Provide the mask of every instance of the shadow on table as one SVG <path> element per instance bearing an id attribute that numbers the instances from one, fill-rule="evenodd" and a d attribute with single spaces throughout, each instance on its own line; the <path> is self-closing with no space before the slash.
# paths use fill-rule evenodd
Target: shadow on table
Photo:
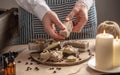
<path id="1" fill-rule="evenodd" d="M 103 73 L 95 70 L 94 70 L 87 66 L 86 69 L 90 74 L 91 75 L 101 75 Z"/>
<path id="2" fill-rule="evenodd" d="M 101 74 L 104 75 L 120 75 L 120 73 L 112 73 L 114 74 L 109 73 L 107 74 Z"/>

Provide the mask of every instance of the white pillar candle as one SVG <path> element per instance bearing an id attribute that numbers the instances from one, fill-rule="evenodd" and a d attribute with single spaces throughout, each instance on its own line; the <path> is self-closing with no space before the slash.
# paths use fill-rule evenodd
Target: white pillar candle
<path id="1" fill-rule="evenodd" d="M 120 39 L 116 38 L 115 40 L 114 38 L 113 49 L 113 67 L 119 67 L 120 65 Z"/>
<path id="2" fill-rule="evenodd" d="M 113 39 L 114 39 L 113 35 L 109 34 L 104 32 L 105 33 L 101 33 L 96 36 L 96 68 L 100 69 L 107 70 L 112 68 L 113 56 Z"/>

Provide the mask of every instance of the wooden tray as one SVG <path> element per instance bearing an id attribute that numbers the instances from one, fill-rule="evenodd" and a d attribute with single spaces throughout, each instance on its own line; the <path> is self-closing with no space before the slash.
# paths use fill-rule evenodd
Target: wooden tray
<path id="1" fill-rule="evenodd" d="M 49 61 L 42 63 L 44 62 L 42 62 L 39 60 L 40 52 L 33 52 L 29 55 L 33 58 L 32 59 L 39 63 L 46 65 L 55 66 L 68 66 L 77 65 L 85 62 L 89 60 L 92 56 L 93 55 L 90 55 L 88 51 L 84 52 L 81 52 L 80 55 L 81 59 L 80 61 L 78 57 L 77 60 L 74 62 L 67 62 L 66 59 L 62 59 L 64 60 L 60 62 L 47 62 Z"/>

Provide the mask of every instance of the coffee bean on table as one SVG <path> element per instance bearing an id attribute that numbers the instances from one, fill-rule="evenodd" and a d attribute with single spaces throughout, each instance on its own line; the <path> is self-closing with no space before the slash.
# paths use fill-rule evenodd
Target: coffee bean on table
<path id="1" fill-rule="evenodd" d="M 31 59 L 31 63 L 32 62 L 35 60 Z"/>
<path id="2" fill-rule="evenodd" d="M 81 60 L 81 58 L 78 59 Z"/>
<path id="3" fill-rule="evenodd" d="M 33 65 L 33 63 L 30 63 L 30 65 Z"/>
<path id="4" fill-rule="evenodd" d="M 55 68 L 52 67 L 50 68 L 49 69 L 49 70 L 53 70 Z"/>
<path id="5" fill-rule="evenodd" d="M 36 58 L 39 60 L 40 60 L 40 58 Z"/>
<path id="6" fill-rule="evenodd" d="M 32 70 L 32 68 L 29 69 Z"/>
<path id="7" fill-rule="evenodd" d="M 53 73 L 56 73 L 56 71 L 53 71 Z"/>
<path id="8" fill-rule="evenodd" d="M 58 70 L 61 70 L 61 68 L 59 67 L 55 68 Z"/>
<path id="9" fill-rule="evenodd" d="M 31 67 L 27 67 L 26 71 L 32 70 L 32 68 Z"/>
<path id="10" fill-rule="evenodd" d="M 35 67 L 35 70 L 38 71 L 40 69 L 37 67 Z"/>
<path id="11" fill-rule="evenodd" d="M 28 60 L 32 59 L 30 58 L 32 57 L 28 57 Z"/>
<path id="12" fill-rule="evenodd" d="M 28 62 L 26 62 L 25 65 L 28 65 Z"/>
<path id="13" fill-rule="evenodd" d="M 19 61 L 16 62 L 21 63 L 20 59 Z"/>
<path id="14" fill-rule="evenodd" d="M 94 54 L 90 54 L 93 56 L 94 56 Z"/>
<path id="15" fill-rule="evenodd" d="M 27 67 L 26 71 L 29 71 L 29 67 Z"/>
<path id="16" fill-rule="evenodd" d="M 86 50 L 89 52 L 90 52 L 90 49 Z"/>

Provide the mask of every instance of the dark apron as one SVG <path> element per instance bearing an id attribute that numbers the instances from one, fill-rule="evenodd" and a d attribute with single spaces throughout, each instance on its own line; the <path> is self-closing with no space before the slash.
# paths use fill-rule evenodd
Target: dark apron
<path id="1" fill-rule="evenodd" d="M 51 37 L 46 33 L 44 31 L 43 25 L 42 23 L 38 18 L 24 10 L 25 9 L 19 8 L 20 15 L 19 17 L 20 33 L 20 37 L 18 42 L 21 44 L 26 43 L 28 43 L 30 40 L 38 38 L 44 38 L 48 39 Z M 89 14 L 89 19 L 87 23 L 84 27 L 81 32 L 77 33 L 78 32 L 72 32 L 69 38 L 67 39 L 80 39 L 95 38 L 96 33 L 97 23 L 96 13 L 95 2 L 91 8 L 90 7 Z M 69 14 L 75 4 L 77 0 L 46 0 L 46 2 L 51 9 L 52 10 L 56 12 L 58 16 L 61 21 L 64 21 L 66 16 Z"/>

